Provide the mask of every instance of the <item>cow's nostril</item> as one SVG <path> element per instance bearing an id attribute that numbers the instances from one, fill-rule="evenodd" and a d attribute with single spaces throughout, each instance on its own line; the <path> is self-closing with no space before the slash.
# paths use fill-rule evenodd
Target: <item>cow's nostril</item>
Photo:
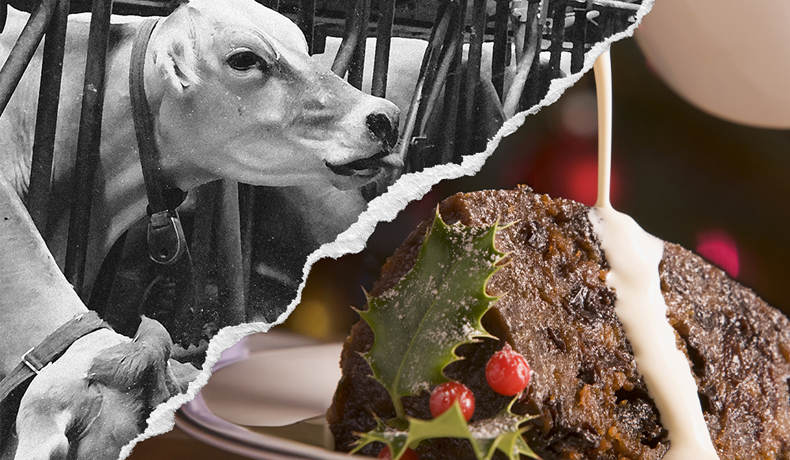
<path id="1" fill-rule="evenodd" d="M 387 115 L 383 113 L 372 113 L 366 117 L 366 124 L 371 133 L 378 139 L 383 142 L 386 146 L 390 148 L 394 147 L 398 139 L 398 134 L 397 127 Z"/>

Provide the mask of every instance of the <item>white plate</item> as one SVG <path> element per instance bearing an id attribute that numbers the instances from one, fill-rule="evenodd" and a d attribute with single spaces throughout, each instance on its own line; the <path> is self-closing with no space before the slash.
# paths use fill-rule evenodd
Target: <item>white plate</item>
<path id="1" fill-rule="evenodd" d="M 278 460 L 309 459 L 347 459 L 355 457 L 332 451 L 332 437 L 325 420 L 324 415 L 332 400 L 336 385 L 341 375 L 339 361 L 342 343 L 321 344 L 286 334 L 270 334 L 249 337 L 225 352 L 216 366 L 208 383 L 193 401 L 183 406 L 176 416 L 176 424 L 183 430 L 201 441 L 230 452 L 256 459 Z"/>

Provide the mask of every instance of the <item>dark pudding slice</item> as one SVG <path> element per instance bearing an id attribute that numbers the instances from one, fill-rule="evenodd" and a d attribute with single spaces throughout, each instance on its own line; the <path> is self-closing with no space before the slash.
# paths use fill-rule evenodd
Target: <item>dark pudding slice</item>
<path id="1" fill-rule="evenodd" d="M 509 263 L 492 277 L 487 288 L 490 295 L 502 295 L 482 320 L 486 329 L 500 340 L 487 339 L 457 349 L 464 359 L 447 366 L 445 375 L 470 387 L 477 401 L 472 422 L 498 414 L 512 399 L 493 392 L 485 382 L 485 364 L 506 341 L 527 359 L 534 372 L 528 391 L 514 405 L 513 412 L 537 415 L 524 435 L 530 447 L 544 459 L 659 459 L 671 448 L 657 409 L 636 367 L 632 350 L 613 307 L 616 293 L 605 284 L 608 265 L 587 216 L 589 208 L 576 202 L 536 194 L 526 187 L 510 191 L 486 191 L 452 196 L 439 205 L 444 222 L 478 226 L 515 222 L 496 233 L 496 248 L 508 255 Z M 679 246 L 665 242 L 660 271 L 662 292 L 669 309 L 668 317 L 697 382 L 702 410 L 720 459 L 767 458 L 790 458 L 790 324 L 785 316 L 717 268 Z M 349 451 L 360 433 L 376 428 L 374 414 L 385 421 L 396 415 L 389 395 L 370 375 L 372 370 L 360 354 L 370 349 L 375 336 L 366 322 L 357 323 L 347 341 L 340 361 L 344 373 L 327 416 L 339 451 Z M 432 219 L 422 222 L 388 261 L 371 295 L 379 297 L 411 269 Z M 467 440 L 436 439 L 421 444 L 417 450 L 420 459 L 475 459 Z M 428 392 L 403 399 L 408 416 L 429 420 Z M 382 444 L 371 444 L 362 449 L 364 454 L 375 456 Z"/>

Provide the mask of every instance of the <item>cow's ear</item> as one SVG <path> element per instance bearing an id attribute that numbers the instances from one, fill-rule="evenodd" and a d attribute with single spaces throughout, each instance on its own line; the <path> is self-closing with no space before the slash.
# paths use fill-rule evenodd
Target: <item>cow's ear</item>
<path id="1" fill-rule="evenodd" d="M 201 56 L 207 47 L 205 42 L 211 35 L 208 22 L 198 10 L 187 5 L 182 5 L 160 24 L 151 46 L 153 50 L 155 64 L 167 82 L 177 91 L 182 92 L 200 83 L 199 70 L 199 64 Z"/>
<path id="2" fill-rule="evenodd" d="M 120 343 L 103 350 L 94 357 L 87 375 L 88 382 L 96 382 L 125 393 L 134 388 L 146 388 L 149 402 L 153 407 L 167 400 L 173 393 L 167 384 L 173 382 L 168 364 L 172 342 L 168 332 L 159 322 L 143 316 L 133 341 Z M 174 387 L 174 392 L 181 389 Z"/>

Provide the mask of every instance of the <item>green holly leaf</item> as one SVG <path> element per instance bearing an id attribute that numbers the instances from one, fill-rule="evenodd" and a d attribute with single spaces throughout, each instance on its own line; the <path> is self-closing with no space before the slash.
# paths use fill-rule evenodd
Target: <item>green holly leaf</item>
<path id="1" fill-rule="evenodd" d="M 536 417 L 533 416 L 523 416 L 514 414 L 510 411 L 512 404 L 516 399 L 514 398 L 510 405 L 494 418 L 479 420 L 469 426 L 470 432 L 478 459 L 490 460 L 496 450 L 500 450 L 512 460 L 518 460 L 520 454 L 533 458 L 540 459 L 527 444 L 522 435 L 526 428 L 520 428 L 520 425 Z M 479 456 L 478 452 L 485 453 L 484 457 Z"/>
<path id="2" fill-rule="evenodd" d="M 468 426 L 457 401 L 446 412 L 431 420 L 423 420 L 406 417 L 409 424 L 408 430 L 395 429 L 379 420 L 377 429 L 361 435 L 354 452 L 373 442 L 381 442 L 387 444 L 394 460 L 398 460 L 408 447 L 414 449 L 422 441 L 435 438 L 461 438 L 469 441 L 478 460 L 490 460 L 498 449 L 511 460 L 519 460 L 521 454 L 536 459 L 540 459 L 528 446 L 521 435 L 524 430 L 519 426 L 532 419 L 532 415 L 522 416 L 511 413 L 509 406 L 495 417 L 481 420 Z"/>
<path id="3" fill-rule="evenodd" d="M 521 425 L 533 417 L 513 414 L 510 410 L 513 402 L 495 417 L 468 425 L 457 402 L 443 414 L 431 420 L 414 419 L 405 415 L 400 397 L 417 394 L 449 380 L 442 372 L 448 364 L 460 359 L 455 353 L 457 347 L 483 337 L 493 337 L 482 328 L 481 319 L 497 298 L 488 295 L 485 289 L 490 277 L 500 268 L 499 264 L 504 254 L 495 249 L 494 240 L 498 224 L 491 227 L 468 227 L 458 224 L 447 226 L 437 211 L 435 219 L 424 240 L 413 269 L 400 280 L 398 284 L 378 298 L 368 297 L 369 309 L 359 313 L 373 330 L 375 337 L 371 350 L 363 355 L 372 368 L 374 376 L 388 391 L 396 409 L 397 417 L 385 422 L 377 418 L 377 428 L 360 436 L 355 452 L 371 442 L 381 442 L 389 446 L 393 459 L 399 459 L 408 448 L 416 448 L 420 442 L 435 438 L 459 438 L 468 439 L 478 460 L 490 460 L 498 449 L 512 460 L 518 460 L 521 455 L 538 458 L 523 439 Z"/>
<path id="4" fill-rule="evenodd" d="M 491 337 L 481 325 L 481 318 L 497 298 L 487 295 L 485 288 L 489 279 L 499 268 L 496 264 L 504 254 L 494 248 L 494 237 L 499 225 L 488 227 L 468 227 L 458 224 L 448 226 L 441 218 L 437 210 L 436 217 L 426 236 L 413 269 L 400 280 L 398 284 L 378 298 L 368 297 L 369 310 L 359 312 L 375 333 L 374 345 L 364 356 L 372 368 L 374 377 L 389 391 L 399 419 L 406 418 L 400 397 L 417 394 L 447 380 L 442 370 L 449 364 L 460 359 L 454 352 L 459 345 L 473 342 L 476 338 Z"/>

